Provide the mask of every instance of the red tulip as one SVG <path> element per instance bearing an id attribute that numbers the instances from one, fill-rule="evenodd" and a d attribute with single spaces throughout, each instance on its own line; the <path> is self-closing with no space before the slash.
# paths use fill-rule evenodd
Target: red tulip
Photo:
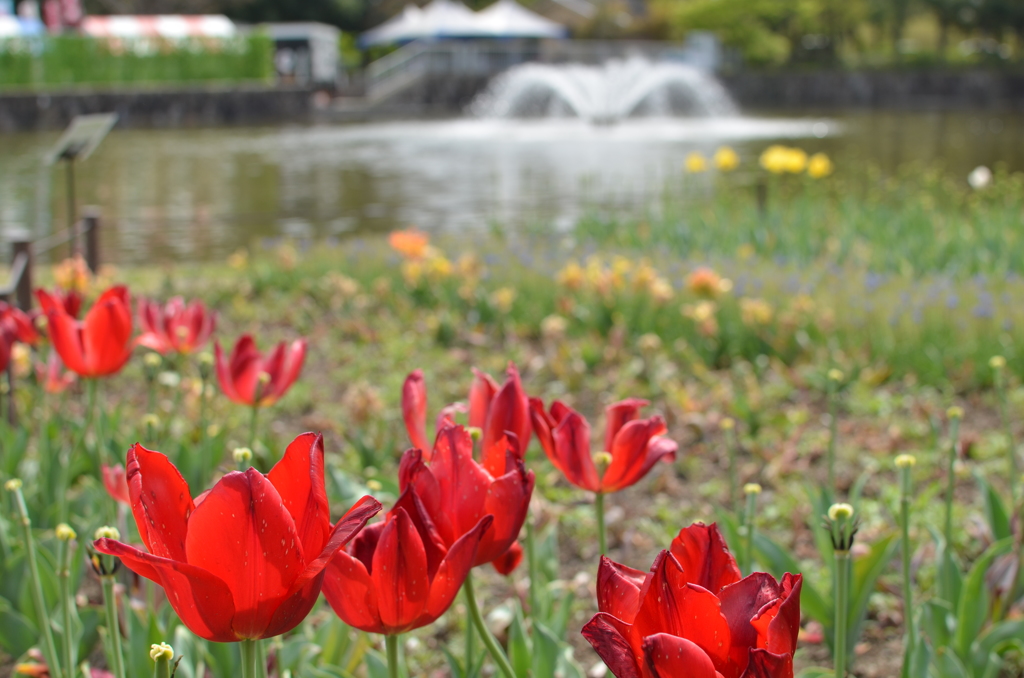
<path id="1" fill-rule="evenodd" d="M 332 527 L 324 480 L 323 437 L 307 432 L 289 445 L 282 460 L 265 476 L 252 468 L 245 472 L 230 472 L 194 503 L 186 481 L 166 457 L 136 444 L 127 453 L 127 472 L 132 511 L 147 552 L 108 538 L 95 541 L 97 551 L 118 557 L 133 571 L 163 586 L 169 601 L 181 620 L 194 633 L 213 642 L 228 642 L 277 636 L 295 627 L 309 613 L 319 594 L 326 564 L 381 508 L 378 501 L 365 496 Z"/>
<path id="2" fill-rule="evenodd" d="M 464 427 L 448 424 L 439 432 L 428 463 L 423 452 L 417 449 L 409 449 L 402 458 L 399 471 L 400 490 L 414 488 L 444 543 L 450 546 L 474 528 L 485 515 L 495 516 L 493 522 L 483 536 L 473 564 L 477 566 L 501 559 L 496 568 L 514 568 L 518 563 L 515 553 L 507 554 L 513 547 L 526 518 L 534 485 L 534 473 L 525 469 L 517 443 L 511 435 L 484 449 L 481 464 L 474 459 L 472 438 Z"/>
<path id="3" fill-rule="evenodd" d="M 508 432 L 514 433 L 519 441 L 521 453 L 528 446 L 532 430 L 529 411 L 529 401 L 523 389 L 518 371 L 513 363 L 509 363 L 506 381 L 500 386 L 487 374 L 474 369 L 474 377 L 469 394 L 469 426 L 482 430 L 482 449 L 488 449 L 495 444 Z M 403 386 L 402 401 L 403 416 L 412 446 L 427 452 L 431 447 L 426 434 L 427 402 L 426 388 L 421 370 L 415 370 L 407 378 Z M 445 416 L 451 416 L 458 406 L 449 406 L 438 416 L 437 429 L 441 430 Z"/>
<path id="4" fill-rule="evenodd" d="M 413 489 L 406 489 L 384 521 L 367 527 L 346 549 L 338 551 L 328 566 L 323 585 L 324 594 L 332 608 L 345 623 L 364 631 L 391 635 L 405 632 L 430 624 L 448 609 L 473 565 L 478 547 L 493 518 L 489 515 L 481 518 L 475 526 L 448 547 Z"/>
<path id="5" fill-rule="evenodd" d="M 124 467 L 120 463 L 112 467 L 102 463 L 101 468 L 101 475 L 104 486 L 109 495 L 116 501 L 127 505 L 131 505 L 128 482 Z"/>
<path id="6" fill-rule="evenodd" d="M 215 313 L 207 309 L 201 301 L 195 300 L 186 305 L 182 297 L 174 297 L 164 305 L 144 299 L 139 303 L 139 317 L 143 332 L 136 342 L 161 354 L 174 352 L 187 355 L 202 347 L 209 339 L 215 329 L 216 321 Z"/>
<path id="7" fill-rule="evenodd" d="M 780 584 L 768 574 L 756 573 L 740 580 L 737 565 L 727 551 L 715 525 L 707 527 L 698 523 L 682 531 L 670 550 L 661 552 L 647 575 L 602 557 L 598 578 L 598 604 L 601 611 L 583 628 L 583 634 L 617 678 L 791 678 L 800 619 L 799 600 L 802 576 L 786 574 Z"/>
<path id="8" fill-rule="evenodd" d="M 222 391 L 232 400 L 238 403 L 258 407 L 269 406 L 282 397 L 296 380 L 303 366 L 307 345 L 305 338 L 296 340 L 289 345 L 284 342 L 279 343 L 268 357 L 264 358 L 250 335 L 244 335 L 237 342 L 227 361 L 218 343 L 215 344 L 216 372 Z"/>
<path id="9" fill-rule="evenodd" d="M 49 335 L 54 347 L 67 367 L 81 376 L 91 378 L 107 376 L 118 372 L 130 358 L 133 346 L 131 341 L 132 325 L 129 294 L 125 286 L 116 286 L 104 292 L 90 310 L 83 321 L 78 321 L 68 314 L 60 300 L 43 290 L 37 290 L 37 296 L 47 318 Z"/>
<path id="10" fill-rule="evenodd" d="M 531 413 L 534 429 L 549 459 L 574 485 L 593 492 L 607 493 L 619 491 L 634 484 L 644 477 L 659 460 L 673 460 L 677 449 L 676 442 L 662 436 L 668 430 L 661 417 L 655 416 L 642 420 L 638 419 L 640 409 L 649 403 L 645 400 L 629 399 L 613 404 L 606 409 L 605 451 L 610 455 L 610 460 L 603 472 L 599 471 L 591 452 L 591 432 L 589 424 L 581 415 L 560 401 L 553 402 L 549 413 L 545 411 L 541 399 L 531 399 Z"/>
<path id="11" fill-rule="evenodd" d="M 65 370 L 62 362 L 56 351 L 51 350 L 46 363 L 36 363 L 35 368 L 37 381 L 41 384 L 46 393 L 53 394 L 59 394 L 66 390 L 76 379 L 76 375 L 72 372 Z"/>
<path id="12" fill-rule="evenodd" d="M 10 361 L 11 351 L 15 342 L 34 344 L 39 340 L 39 336 L 28 316 L 19 309 L 10 306 L 0 300 L 0 371 L 6 370 Z"/>

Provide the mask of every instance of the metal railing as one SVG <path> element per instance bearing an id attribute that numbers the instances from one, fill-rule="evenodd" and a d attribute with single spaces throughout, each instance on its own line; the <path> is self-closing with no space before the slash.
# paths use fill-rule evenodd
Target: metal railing
<path id="1" fill-rule="evenodd" d="M 367 96 L 372 101 L 379 101 L 429 75 L 470 76 L 492 76 L 513 66 L 528 62 L 601 64 L 611 59 L 639 56 L 652 60 L 682 59 L 686 52 L 681 46 L 652 41 L 584 41 L 562 40 L 467 40 L 463 41 L 415 41 L 370 64 L 366 70 Z"/>
<path id="2" fill-rule="evenodd" d="M 0 299 L 9 302 L 13 298 L 17 306 L 25 311 L 32 307 L 33 273 L 33 263 L 35 258 L 62 245 L 70 244 L 69 253 L 73 256 L 81 251 L 91 272 L 96 273 L 100 267 L 99 244 L 100 218 L 98 209 L 90 207 L 84 209 L 80 220 L 72 227 L 43 237 L 35 241 L 30 240 L 28 231 L 21 229 L 7 233 L 6 239 L 11 244 L 11 264 L 8 282 L 0 287 Z M 83 247 L 79 247 L 79 240 L 84 240 Z"/>

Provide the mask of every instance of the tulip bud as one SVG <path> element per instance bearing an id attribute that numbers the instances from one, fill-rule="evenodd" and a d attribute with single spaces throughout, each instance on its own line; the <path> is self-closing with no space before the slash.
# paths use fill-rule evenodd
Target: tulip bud
<path id="1" fill-rule="evenodd" d="M 834 521 L 840 521 L 848 519 L 854 515 L 854 509 L 850 504 L 844 503 L 836 503 L 829 508 L 828 513 L 829 518 Z"/>
<path id="2" fill-rule="evenodd" d="M 173 648 L 167 643 L 151 644 L 150 655 L 151 659 L 155 662 L 161 660 L 169 660 L 173 659 L 174 653 Z"/>
<path id="3" fill-rule="evenodd" d="M 143 425 L 149 429 L 154 429 L 159 428 L 160 424 L 160 418 L 155 413 L 149 413 L 144 415 L 142 419 Z"/>
<path id="4" fill-rule="evenodd" d="M 57 526 L 55 531 L 57 539 L 61 541 L 68 542 L 77 538 L 77 534 L 73 528 L 66 523 L 62 523 Z"/>
<path id="5" fill-rule="evenodd" d="M 158 382 L 162 385 L 168 388 L 176 388 L 179 386 L 181 379 L 180 375 L 176 372 L 170 371 L 163 371 L 158 376 Z"/>
<path id="6" fill-rule="evenodd" d="M 735 420 L 729 417 L 727 417 L 722 419 L 720 423 L 720 428 L 725 431 L 729 431 L 735 429 Z"/>
<path id="7" fill-rule="evenodd" d="M 839 382 L 843 380 L 844 376 L 843 372 L 840 369 L 833 368 L 828 371 L 827 375 L 829 380 L 833 382 Z"/>
<path id="8" fill-rule="evenodd" d="M 233 450 L 233 458 L 236 464 L 240 466 L 245 465 L 250 463 L 253 457 L 253 453 L 251 449 L 247 447 L 238 447 Z"/>
<path id="9" fill-rule="evenodd" d="M 482 439 L 483 431 L 480 427 L 467 426 L 466 430 L 470 435 L 474 443 Z"/>
<path id="10" fill-rule="evenodd" d="M 210 424 L 207 428 L 206 433 L 208 437 L 213 438 L 218 436 L 220 432 L 220 426 L 216 424 Z"/>
<path id="11" fill-rule="evenodd" d="M 1000 370 L 1006 367 L 1006 360 L 1003 356 L 999 355 L 995 355 L 990 358 L 989 363 L 990 368 L 994 370 Z"/>
<path id="12" fill-rule="evenodd" d="M 201 379 L 205 382 L 210 376 L 214 363 L 214 358 L 212 354 L 208 352 L 203 352 L 198 355 L 198 365 Z"/>
<path id="13" fill-rule="evenodd" d="M 370 490 L 374 492 L 379 492 L 384 487 L 380 481 L 374 479 L 370 479 L 366 481 L 366 487 Z"/>
<path id="14" fill-rule="evenodd" d="M 94 540 L 105 539 L 120 540 L 120 534 L 118 528 L 111 526 L 102 526 L 95 531 L 94 536 Z"/>
<path id="15" fill-rule="evenodd" d="M 916 463 L 916 456 L 909 454 L 900 454 L 895 459 L 895 464 L 897 468 L 908 468 L 913 467 Z"/>
<path id="16" fill-rule="evenodd" d="M 964 415 L 964 411 L 961 407 L 957 406 L 953 406 L 947 409 L 947 414 L 948 418 L 953 419 L 962 419 Z"/>
<path id="17" fill-rule="evenodd" d="M 743 491 L 747 495 L 759 495 L 762 491 L 762 485 L 755 483 L 748 483 L 744 485 Z"/>
<path id="18" fill-rule="evenodd" d="M 14 478 L 7 481 L 4 486 L 7 491 L 14 492 L 22 488 L 22 480 L 18 478 Z"/>
<path id="19" fill-rule="evenodd" d="M 143 359 L 144 366 L 153 370 L 154 370 L 160 367 L 162 363 L 162 358 L 157 352 L 150 352 L 145 355 Z"/>

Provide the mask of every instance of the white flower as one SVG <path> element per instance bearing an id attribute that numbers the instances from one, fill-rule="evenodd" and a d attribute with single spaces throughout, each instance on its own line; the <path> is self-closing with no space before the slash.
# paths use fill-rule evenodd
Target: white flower
<path id="1" fill-rule="evenodd" d="M 992 172 L 988 167 L 981 165 L 972 170 L 969 174 L 967 179 L 969 184 L 973 189 L 978 190 L 985 188 L 991 183 L 993 177 Z"/>

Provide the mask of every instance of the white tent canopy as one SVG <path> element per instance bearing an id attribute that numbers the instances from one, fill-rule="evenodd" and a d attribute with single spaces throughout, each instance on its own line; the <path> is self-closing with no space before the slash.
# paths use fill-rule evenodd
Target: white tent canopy
<path id="1" fill-rule="evenodd" d="M 557 38 L 566 37 L 568 32 L 565 26 L 526 9 L 513 0 L 500 0 L 475 15 L 479 23 L 492 33 L 493 37 L 524 38 Z"/>
<path id="2" fill-rule="evenodd" d="M 566 35 L 566 30 L 563 26 L 531 12 L 520 6 L 513 0 L 502 0 L 476 14 L 457 0 L 434 0 L 422 9 L 412 4 L 407 5 L 402 13 L 362 35 L 359 41 L 365 46 L 369 45 L 406 42 L 422 39 L 461 38 L 525 38 L 562 37 Z"/>

